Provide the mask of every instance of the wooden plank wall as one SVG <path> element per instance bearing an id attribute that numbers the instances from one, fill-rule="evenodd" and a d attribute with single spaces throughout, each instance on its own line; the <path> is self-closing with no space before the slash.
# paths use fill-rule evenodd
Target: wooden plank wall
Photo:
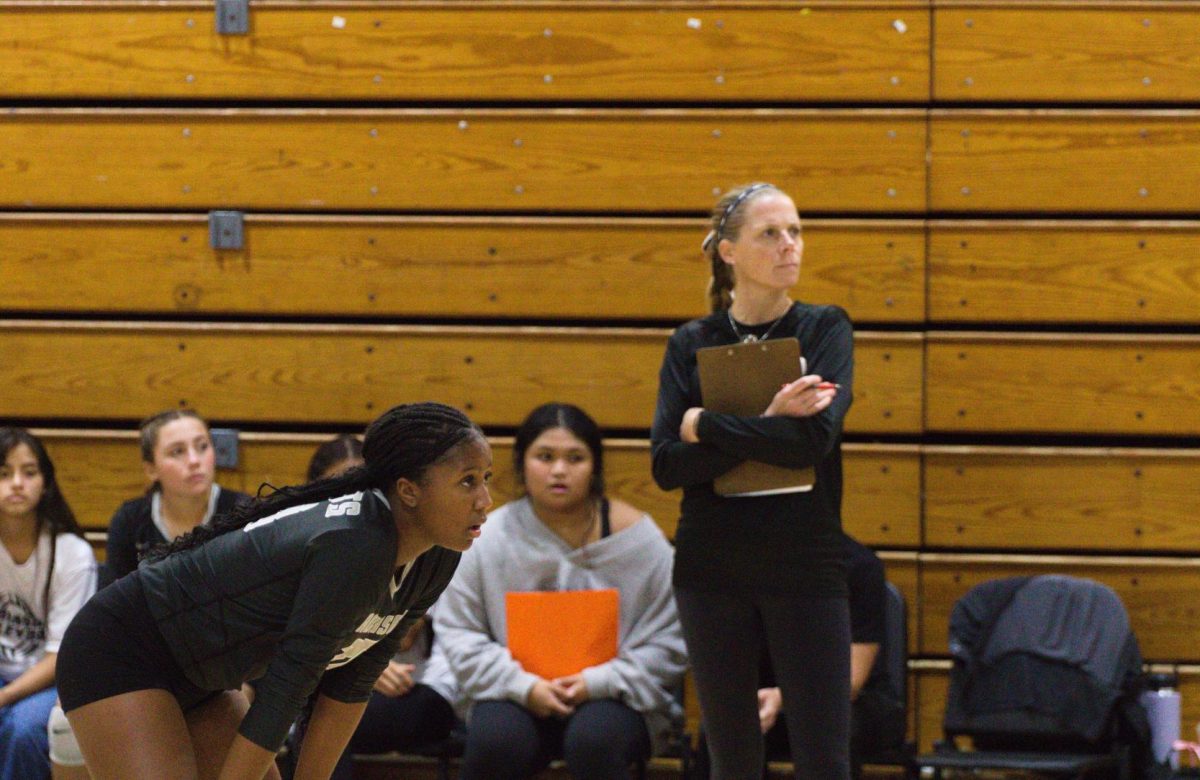
<path id="1" fill-rule="evenodd" d="M 663 341 L 672 326 L 704 312 L 703 215 L 719 190 L 748 180 L 771 179 L 792 193 L 805 217 L 805 264 L 796 297 L 846 306 L 856 324 L 857 386 L 847 433 L 845 527 L 879 550 L 910 605 L 914 734 L 926 748 L 937 737 L 947 681 L 946 621 L 955 600 L 985 577 L 1067 572 L 1110 583 L 1127 603 L 1146 658 L 1183 674 L 1185 736 L 1200 714 L 1200 614 L 1188 606 L 1200 582 L 1200 410 L 1200 0 L 578 0 L 569 3 L 516 0 L 251 0 L 248 35 L 216 35 L 211 2 L 199 0 L 0 0 L 0 415 L 36 427 L 51 445 L 67 492 L 99 542 L 115 504 L 143 489 L 131 424 L 149 411 L 184 403 L 241 432 L 241 464 L 219 478 L 239 490 L 298 479 L 312 446 L 333 431 L 357 429 L 390 403 L 428 396 L 463 406 L 495 436 L 499 499 L 511 496 L 509 434 L 532 405 L 552 398 L 584 404 L 610 433 L 610 485 L 674 533 L 677 497 L 652 485 L 646 441 Z M 208 210 L 246 211 L 244 247 L 210 248 Z"/>

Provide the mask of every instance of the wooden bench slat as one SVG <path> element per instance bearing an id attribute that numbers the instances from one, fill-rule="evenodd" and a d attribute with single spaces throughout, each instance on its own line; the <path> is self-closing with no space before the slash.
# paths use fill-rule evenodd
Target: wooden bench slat
<path id="1" fill-rule="evenodd" d="M 929 318 L 935 322 L 1074 322 L 1125 324 L 1200 323 L 1200 222 L 1100 222 L 994 221 L 934 222 L 929 233 Z"/>
<path id="2" fill-rule="evenodd" d="M 323 423 L 365 423 L 397 402 L 433 398 L 462 407 L 484 425 L 515 424 L 537 403 L 564 398 L 578 401 L 606 425 L 649 427 L 666 332 L 649 330 L 635 336 L 599 332 L 550 335 L 530 329 L 424 329 L 348 328 L 338 331 L 299 328 L 257 331 L 234 326 L 215 330 L 193 325 L 169 330 L 82 330 L 71 324 L 58 328 L 38 322 L 27 330 L 5 324 L 5 341 L 12 358 L 0 371 L 13 381 L 9 410 L 23 416 L 106 418 L 137 418 L 154 409 L 194 403 L 213 419 Z"/>
<path id="3" fill-rule="evenodd" d="M 847 531 L 869 546 L 914 547 L 919 543 L 919 454 L 915 449 L 881 448 L 875 444 L 847 445 L 843 455 L 846 482 L 856 487 L 847 493 L 843 514 Z M 115 431 L 89 432 L 35 428 L 55 462 L 59 481 L 81 524 L 90 529 L 105 529 L 118 504 L 143 492 L 147 486 L 142 476 L 135 432 Z M 239 467 L 218 470 L 218 481 L 226 487 L 254 494 L 263 482 L 278 486 L 302 482 L 312 451 L 331 436 L 316 434 L 271 434 L 239 432 Z M 674 537 L 678 519 L 680 492 L 659 490 L 651 475 L 649 442 L 645 440 L 610 439 L 605 442 L 606 480 L 609 492 L 650 513 L 670 539 Z M 512 439 L 494 436 L 492 496 L 496 507 L 517 496 L 512 466 Z M 912 557 L 909 597 L 916 601 L 915 561 Z M 909 558 L 896 557 L 898 567 Z"/>
<path id="4" fill-rule="evenodd" d="M 846 488 L 843 499 L 843 523 L 848 533 L 871 547 L 917 550 L 922 546 L 963 551 L 986 549 L 1039 553 L 1058 551 L 1200 553 L 1194 521 L 1197 499 L 1192 483 L 1200 451 L 1141 451 L 1129 449 L 974 448 L 850 443 L 842 446 Z M 88 431 L 41 430 L 55 459 L 64 490 L 86 527 L 103 528 L 118 503 L 144 490 L 133 432 Z M 218 471 L 221 484 L 253 494 L 264 481 L 278 486 L 299 481 L 314 448 L 328 437 L 316 434 L 269 434 L 242 431 L 239 468 Z M 608 440 L 608 482 L 613 493 L 650 512 L 668 535 L 673 537 L 678 515 L 678 493 L 660 491 L 652 481 L 647 440 Z M 493 495 L 498 505 L 514 496 L 509 439 L 493 439 L 495 466 Z M 916 610 L 915 572 L 913 590 L 905 591 Z M 1005 560 L 1045 560 L 1041 557 L 1008 556 Z"/>
<path id="5" fill-rule="evenodd" d="M 1192 741 L 1198 737 L 1197 726 L 1200 721 L 1200 669 L 1193 667 L 1178 667 L 1179 683 L 1178 689 L 1181 694 L 1181 722 L 1180 737 L 1185 740 Z"/>
<path id="6" fill-rule="evenodd" d="M 1169 3 L 1113 3 L 1033 4 L 955 3 L 953 7 L 934 7 L 934 99 L 940 101 L 1117 102 L 1194 101 L 1200 98 L 1200 58 L 1189 56 L 1200 33 L 1200 4 L 1185 1 Z"/>
<path id="7" fill-rule="evenodd" d="M 919 547 L 922 542 L 922 467 L 920 451 L 915 447 L 895 448 L 868 444 L 843 444 L 844 486 L 842 508 L 843 526 L 848 533 L 866 545 L 874 547 Z M 909 596 L 915 602 L 915 589 Z"/>
<path id="8" fill-rule="evenodd" d="M 703 295 L 679 295 L 679 291 L 702 286 L 704 271 L 695 240 L 706 227 L 703 219 L 596 218 L 350 217 L 248 214 L 244 250 L 211 250 L 204 218 L 193 214 L 0 214 L 0 243 L 9 249 L 6 283 L 0 291 L 0 307 L 14 311 L 278 314 L 465 317 L 690 318 L 704 312 Z M 805 259 L 796 298 L 842 304 L 857 322 L 925 322 L 925 250 L 929 244 L 929 319 L 934 322 L 1025 322 L 1200 323 L 1200 283 L 1194 258 L 1200 255 L 1200 222 L 999 221 L 836 220 L 805 219 Z M 48 276 L 71 279 L 70 285 L 46 285 Z"/>
<path id="9" fill-rule="evenodd" d="M 1200 337 L 1085 336 L 1069 334 L 930 334 L 926 352 L 926 424 L 930 430 L 974 432 L 1193 435 L 1200 431 L 1200 416 L 1196 415 L 1195 403 L 1200 394 Z"/>
<path id="10" fill-rule="evenodd" d="M 949 618 L 954 602 L 976 584 L 994 578 L 1055 573 L 1090 578 L 1113 588 L 1125 604 L 1143 656 L 1150 661 L 1200 661 L 1200 652 L 1194 639 L 1200 631 L 1200 614 L 1192 606 L 1194 595 L 1200 587 L 1200 559 L 1102 559 L 1083 556 L 988 556 L 922 555 L 920 565 L 921 614 L 920 647 L 923 654 L 947 655 Z"/>
<path id="11" fill-rule="evenodd" d="M 0 245 L 5 246 L 5 284 L 0 286 L 0 309 L 31 312 L 200 313 L 268 315 L 514 318 L 520 317 L 686 319 L 706 314 L 705 263 L 698 247 L 709 221 L 700 219 L 537 218 L 437 218 L 247 215 L 243 250 L 214 250 L 209 246 L 207 220 L 197 215 L 0 214 Z M 804 220 L 806 245 L 801 280 L 795 294 L 799 299 L 842 304 L 856 322 L 923 322 L 925 233 L 919 221 L 816 220 Z M 45 284 L 46 278 L 69 279 L 70 284 Z"/>
<path id="12" fill-rule="evenodd" d="M 923 377 L 922 361 L 924 354 L 923 336 L 918 334 L 874 333 L 858 332 L 855 341 L 855 381 L 853 405 L 846 419 L 846 430 L 850 432 L 870 431 L 875 432 L 916 433 L 922 431 Z"/>
<path id="13" fill-rule="evenodd" d="M 821 111 L 783 110 L 748 111 L 560 109 L 526 110 L 288 110 L 280 109 L 174 110 L 11 109 L 0 123 L 0 208 L 112 208 L 484 211 L 708 211 L 717 192 L 770 171 L 775 183 L 801 198 L 806 212 L 854 209 L 865 212 L 923 211 L 925 207 L 925 120 L 914 110 Z"/>
<path id="14" fill-rule="evenodd" d="M 0 34 L 0 95 L 9 98 L 92 98 L 399 100 L 680 100 L 710 102 L 760 100 L 925 101 L 929 96 L 929 15 L 923 3 L 895 0 L 872 7 L 852 2 L 784 2 L 715 6 L 710 4 L 469 2 L 276 3 L 251 5 L 251 30 L 247 36 L 218 36 L 214 30 L 212 9 L 176 2 L 152 4 L 118 3 L 21 5 L 0 3 L 6 22 Z"/>
<path id="15" fill-rule="evenodd" d="M 894 583 L 905 598 L 907 613 L 908 650 L 910 655 L 915 655 L 920 647 L 919 640 L 920 622 L 919 618 L 920 608 L 919 558 L 916 553 L 880 551 L 879 555 L 885 565 L 885 575 L 888 581 Z"/>
<path id="16" fill-rule="evenodd" d="M 1200 454 L 1197 450 L 1144 452 L 1118 450 L 1062 452 L 1051 449 L 994 448 L 989 452 L 976 452 L 969 448 L 927 448 L 923 455 L 925 544 L 933 547 L 1086 550 L 1122 552 L 1145 551 L 1200 552 L 1200 491 L 1196 491 L 1196 474 L 1200 464 Z"/>
<path id="17" fill-rule="evenodd" d="M 945 669 L 933 668 L 926 668 L 911 673 L 916 693 L 915 702 L 910 702 L 910 712 L 914 720 L 919 752 L 931 752 L 935 741 L 943 738 L 942 724 L 949 687 L 949 674 Z"/>
<path id="18" fill-rule="evenodd" d="M 935 210 L 1012 212 L 1183 213 L 1200 210 L 1200 167 L 1180 163 L 1200 157 L 1200 111 L 933 111 L 930 124 L 930 208 Z"/>
<path id="19" fill-rule="evenodd" d="M 193 403 L 214 420 L 364 424 L 397 402 L 432 398 L 464 408 L 480 425 L 517 425 L 534 406 L 549 401 L 571 401 L 587 409 L 604 427 L 650 427 L 667 330 L 431 327 L 409 326 L 286 326 L 149 323 L 59 323 L 47 321 L 0 321 L 7 359 L 0 362 L 0 384 L 6 385 L 6 413 L 19 417 L 109 419 L 139 419 L 152 410 Z M 848 422 L 849 430 L 916 431 L 920 429 L 922 340 L 919 334 L 858 333 L 856 397 Z"/>

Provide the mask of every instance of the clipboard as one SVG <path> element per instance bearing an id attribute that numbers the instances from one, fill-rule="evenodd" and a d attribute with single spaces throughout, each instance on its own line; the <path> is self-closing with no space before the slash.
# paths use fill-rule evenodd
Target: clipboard
<path id="1" fill-rule="evenodd" d="M 798 338 L 790 337 L 771 340 L 703 348 L 696 351 L 703 406 L 710 411 L 746 416 L 758 416 L 765 410 L 782 385 L 797 379 L 802 375 L 802 360 Z M 714 491 L 719 495 L 730 497 L 751 497 L 810 491 L 816 481 L 813 467 L 789 468 L 753 461 L 745 461 L 714 480 Z"/>

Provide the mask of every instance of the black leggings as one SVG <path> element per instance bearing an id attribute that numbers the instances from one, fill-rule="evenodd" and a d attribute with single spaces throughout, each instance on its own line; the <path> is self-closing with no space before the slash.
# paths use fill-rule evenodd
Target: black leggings
<path id="1" fill-rule="evenodd" d="M 583 703 L 569 719 L 538 718 L 522 706 L 509 701 L 481 701 L 474 704 L 468 726 L 466 750 L 460 780 L 516 780 L 533 776 L 557 757 L 562 756 L 574 780 L 623 780 L 630 777 L 629 767 L 634 761 L 648 759 L 651 751 L 650 738 L 642 715 L 615 700 L 602 699 Z"/>
<path id="2" fill-rule="evenodd" d="M 760 776 L 764 747 L 758 716 L 757 697 L 761 653 L 765 643 L 781 691 L 796 778 L 846 780 L 849 776 L 850 666 L 849 602 L 843 597 L 779 596 L 740 597 L 724 593 L 676 588 L 676 601 L 696 683 L 711 758 L 713 780 L 743 780 Z"/>

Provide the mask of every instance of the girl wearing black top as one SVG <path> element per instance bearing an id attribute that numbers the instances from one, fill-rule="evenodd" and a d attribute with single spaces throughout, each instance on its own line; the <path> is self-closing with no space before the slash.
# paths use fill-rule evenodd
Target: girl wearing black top
<path id="1" fill-rule="evenodd" d="M 207 422 L 192 409 L 171 409 L 146 418 L 138 428 L 143 469 L 151 486 L 144 496 L 124 502 L 110 520 L 107 538 L 105 566 L 113 579 L 122 577 L 135 569 L 141 557 L 157 545 L 170 541 L 212 518 L 231 511 L 238 502 L 249 498 L 245 494 L 223 488 L 215 483 L 215 452 Z"/>
<path id="2" fill-rule="evenodd" d="M 850 635 L 840 523 L 842 423 L 851 401 L 853 365 L 851 323 L 841 308 L 792 302 L 788 294 L 798 280 L 803 245 L 799 216 L 791 199 L 772 185 L 760 183 L 732 189 L 717 202 L 703 248 L 712 266 L 711 315 L 682 325 L 670 338 L 661 371 L 658 401 L 652 433 L 654 478 L 663 489 L 683 488 L 674 573 L 676 596 L 708 736 L 714 779 L 741 780 L 759 775 L 763 750 L 757 701 L 759 650 L 768 650 L 782 691 L 797 778 L 844 778 L 848 777 Z M 744 417 L 703 410 L 695 351 L 704 347 L 785 336 L 797 337 L 810 372 L 783 386 L 760 416 Z M 788 467 L 813 466 L 817 478 L 811 491 L 752 497 L 725 497 L 715 494 L 712 480 L 747 459 Z"/>
<path id="3" fill-rule="evenodd" d="M 93 780 L 191 778 L 263 778 L 300 707 L 314 690 L 319 691 L 294 776 L 299 780 L 326 779 L 357 723 L 373 686 L 407 630 L 438 597 L 454 573 L 460 555 L 479 535 L 490 503 L 491 451 L 481 431 L 461 412 L 437 403 L 395 406 L 370 425 L 364 438 L 364 465 L 336 477 L 280 491 L 200 527 L 150 557 L 137 570 L 101 592 L 75 617 L 64 639 L 59 662 L 60 695 Z M 248 710 L 237 688 L 247 679 L 258 679 L 255 698 Z"/>

